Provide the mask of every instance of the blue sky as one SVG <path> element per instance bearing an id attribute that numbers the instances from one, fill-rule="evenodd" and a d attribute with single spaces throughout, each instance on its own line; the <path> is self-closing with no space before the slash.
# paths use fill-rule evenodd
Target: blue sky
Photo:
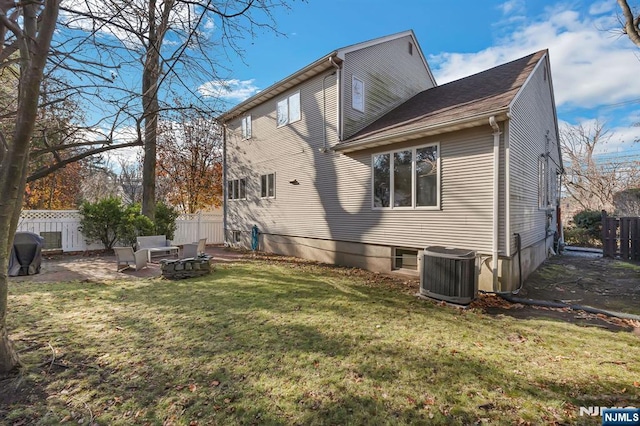
<path id="1" fill-rule="evenodd" d="M 561 122 L 590 124 L 596 119 L 606 122 L 615 134 L 606 147 L 606 152 L 640 156 L 640 146 L 630 142 L 640 136 L 640 127 L 632 125 L 640 120 L 640 50 L 616 30 L 618 9 L 615 0 L 597 1 L 532 1 L 518 0 L 496 1 L 459 0 L 454 2 L 407 0 L 390 1 L 370 0 L 311 0 L 307 2 L 293 1 L 289 11 L 278 11 L 275 16 L 281 36 L 266 32 L 242 43 L 245 53 L 243 60 L 230 56 L 229 90 L 221 93 L 231 105 L 274 83 L 337 48 L 412 28 L 439 84 L 466 76 L 545 48 L 549 48 L 558 114 Z"/>

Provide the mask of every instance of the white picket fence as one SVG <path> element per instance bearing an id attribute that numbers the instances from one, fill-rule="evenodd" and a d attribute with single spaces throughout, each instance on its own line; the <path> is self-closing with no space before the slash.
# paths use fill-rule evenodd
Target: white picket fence
<path id="1" fill-rule="evenodd" d="M 56 248 L 68 252 L 103 249 L 105 247 L 99 242 L 87 242 L 79 229 L 81 216 L 78 210 L 24 210 L 21 215 L 17 230 L 31 232 L 41 235 L 45 238 L 45 247 L 50 248 Z M 207 238 L 207 244 L 220 244 L 224 242 L 222 214 L 218 213 L 198 213 L 180 215 L 176 222 L 177 227 L 173 242 L 175 244 L 182 244 L 195 242 L 202 238 Z"/>

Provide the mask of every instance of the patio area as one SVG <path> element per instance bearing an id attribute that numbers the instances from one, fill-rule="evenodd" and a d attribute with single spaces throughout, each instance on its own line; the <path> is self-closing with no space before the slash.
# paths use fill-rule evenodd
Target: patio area
<path id="1" fill-rule="evenodd" d="M 48 256 L 44 254 L 40 273 L 35 275 L 10 277 L 11 282 L 41 282 L 45 283 L 79 281 L 108 281 L 126 278 L 134 280 L 161 277 L 160 258 L 148 264 L 146 268 L 137 271 L 130 268 L 121 272 L 117 272 L 115 255 L 102 254 L 58 255 Z M 205 253 L 210 256 L 213 263 L 218 263 L 236 261 L 246 257 L 245 253 L 227 249 L 222 246 L 208 246 Z"/>

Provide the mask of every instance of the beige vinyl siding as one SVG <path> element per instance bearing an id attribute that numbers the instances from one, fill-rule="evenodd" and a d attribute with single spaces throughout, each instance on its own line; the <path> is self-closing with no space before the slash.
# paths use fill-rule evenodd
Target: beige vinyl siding
<path id="1" fill-rule="evenodd" d="M 345 58 L 342 72 L 344 123 L 343 139 L 346 139 L 392 109 L 421 91 L 433 86 L 428 72 L 413 40 L 409 35 L 393 40 L 371 46 L 345 54 Z M 365 111 L 361 112 L 352 108 L 352 79 L 353 75 L 364 82 L 364 95 Z M 408 45 L 410 41 L 413 45 L 413 55 L 409 54 Z"/>
<path id="2" fill-rule="evenodd" d="M 485 253 L 490 253 L 492 238 L 493 139 L 489 125 L 485 127 L 446 134 L 393 145 L 393 150 L 439 142 L 440 146 L 441 192 L 441 210 L 403 209 L 371 209 L 371 154 L 381 152 L 387 152 L 389 148 L 363 151 L 354 154 L 354 158 L 363 165 L 362 174 L 366 176 L 366 180 L 345 180 L 340 189 L 341 193 L 357 193 L 359 188 L 366 187 L 363 204 L 366 206 L 354 221 L 340 220 L 340 233 L 356 238 L 361 234 L 360 241 L 373 244 L 420 248 L 431 245 L 441 245 L 472 249 Z"/>
<path id="3" fill-rule="evenodd" d="M 325 104 L 328 125 L 326 129 L 327 141 L 337 140 L 337 107 L 336 75 L 328 71 L 250 110 L 252 118 L 252 137 L 244 141 L 241 137 L 241 116 L 230 122 L 227 137 L 227 179 L 247 178 L 246 200 L 228 200 L 228 230 L 240 230 L 247 233 L 255 223 L 262 230 L 280 230 L 285 226 L 303 234 L 310 232 L 317 235 L 322 228 L 316 224 L 325 222 L 318 208 L 308 207 L 320 205 L 319 193 L 315 188 L 322 175 L 315 169 L 329 154 L 320 151 L 323 146 L 323 117 Z M 300 91 L 301 120 L 279 127 L 276 121 L 276 102 Z M 260 175 L 275 173 L 275 199 L 260 199 Z M 296 179 L 300 185 L 289 184 Z M 324 78 L 325 85 L 324 98 L 322 87 Z"/>
<path id="4" fill-rule="evenodd" d="M 547 210 L 538 208 L 538 160 L 545 150 L 546 137 L 548 133 L 550 157 L 548 175 L 552 184 L 559 163 L 554 111 L 550 80 L 545 74 L 548 62 L 543 58 L 528 82 L 523 88 L 512 108 L 509 124 L 510 152 L 510 210 L 511 232 L 521 234 L 523 248 L 535 244 L 546 237 L 546 218 Z M 552 223 L 551 231 L 555 230 L 555 223 Z M 515 241 L 512 241 L 512 249 L 515 250 Z"/>
<path id="5" fill-rule="evenodd" d="M 269 113 L 254 110 L 254 139 L 229 148 L 229 178 L 248 175 L 247 200 L 229 201 L 229 228 L 247 231 L 255 223 L 263 233 L 383 245 L 421 248 L 431 245 L 442 245 L 479 250 L 484 253 L 490 253 L 492 237 L 492 183 L 493 139 L 490 127 L 467 130 L 395 145 L 392 149 L 429 144 L 435 142 L 440 142 L 441 187 L 441 209 L 373 210 L 371 202 L 371 155 L 384 149 L 362 151 L 349 155 L 332 152 L 319 152 L 322 130 L 312 130 L 310 137 L 305 136 L 298 142 L 294 141 L 293 135 L 276 138 L 273 134 L 263 141 L 262 120 L 268 122 Z M 259 174 L 276 172 L 276 199 L 259 199 Z M 304 117 L 308 119 L 314 108 L 306 105 L 304 93 L 317 91 L 317 80 L 301 90 Z M 248 169 L 236 161 L 242 155 L 244 165 L 250 165 Z M 297 132 L 308 135 L 303 125 Z M 301 185 L 290 185 L 292 179 L 298 180 Z M 274 101 L 271 114 L 276 114 Z"/>

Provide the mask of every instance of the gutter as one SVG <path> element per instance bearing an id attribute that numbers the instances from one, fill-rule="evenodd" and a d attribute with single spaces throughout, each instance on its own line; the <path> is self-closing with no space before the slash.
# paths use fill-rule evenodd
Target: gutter
<path id="1" fill-rule="evenodd" d="M 336 151 L 350 152 L 365 149 L 374 146 L 389 144 L 396 142 L 414 139 L 435 134 L 444 133 L 457 129 L 451 129 L 452 127 L 467 128 L 480 126 L 488 119 L 493 116 L 496 121 L 503 121 L 507 119 L 507 113 L 510 109 L 507 107 L 459 119 L 455 119 L 439 123 L 406 130 L 402 130 L 383 136 L 377 136 L 375 135 L 351 142 L 347 142 L 340 144 L 333 148 Z"/>
<path id="2" fill-rule="evenodd" d="M 489 123 L 494 131 L 493 135 L 494 139 L 493 150 L 493 220 L 492 229 L 493 233 L 492 240 L 492 266 L 493 286 L 494 292 L 497 288 L 498 280 L 498 273 L 499 223 L 499 156 L 500 136 L 502 133 L 494 115 L 489 117 Z"/>
<path id="3" fill-rule="evenodd" d="M 217 117 L 217 121 L 226 122 L 240 115 L 251 108 L 277 96 L 294 86 L 296 83 L 289 85 L 288 84 L 297 79 L 304 76 L 309 73 L 313 75 L 306 76 L 305 80 L 315 75 L 319 74 L 330 67 L 331 65 L 327 66 L 330 59 L 336 58 L 338 52 L 334 51 L 329 54 L 319 59 L 261 91 Z"/>

